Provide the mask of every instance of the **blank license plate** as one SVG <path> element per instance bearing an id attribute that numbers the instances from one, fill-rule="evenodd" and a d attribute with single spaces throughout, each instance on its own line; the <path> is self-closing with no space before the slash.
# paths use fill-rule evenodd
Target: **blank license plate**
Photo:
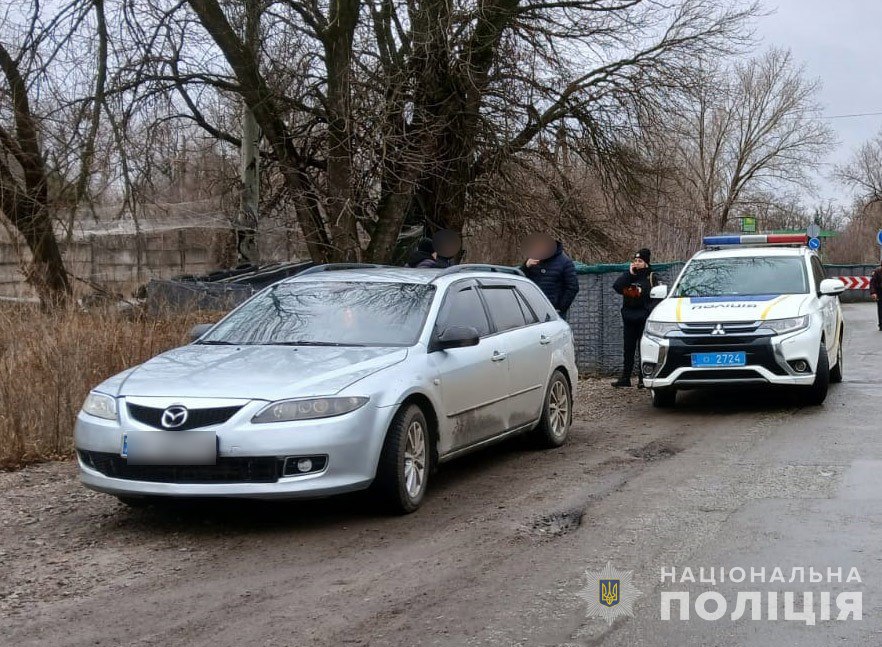
<path id="1" fill-rule="evenodd" d="M 129 464 L 152 465 L 216 465 L 217 453 L 217 438 L 215 432 L 211 430 L 168 431 L 162 430 L 132 430 L 123 434 L 120 454 Z"/>
<path id="2" fill-rule="evenodd" d="M 719 352 L 717 353 L 693 353 L 691 357 L 692 368 L 716 367 L 737 366 L 746 366 L 746 352 Z"/>

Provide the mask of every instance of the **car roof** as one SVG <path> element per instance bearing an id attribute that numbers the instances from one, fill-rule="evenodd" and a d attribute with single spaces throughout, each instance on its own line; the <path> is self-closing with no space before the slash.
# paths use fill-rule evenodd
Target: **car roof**
<path id="1" fill-rule="evenodd" d="M 491 270 L 488 265 L 483 267 L 456 266 L 446 269 L 424 269 L 378 266 L 372 267 L 345 269 L 332 269 L 325 271 L 304 272 L 284 280 L 283 283 L 296 282 L 347 282 L 360 283 L 371 282 L 378 283 L 445 284 L 467 278 L 500 279 L 524 279 L 522 275 L 514 273 L 511 268 L 499 268 L 507 271 Z"/>
<path id="2" fill-rule="evenodd" d="M 703 258 L 739 258 L 762 257 L 801 257 L 814 253 L 806 247 L 742 246 L 734 246 L 725 248 L 701 250 L 694 255 L 692 259 Z"/>

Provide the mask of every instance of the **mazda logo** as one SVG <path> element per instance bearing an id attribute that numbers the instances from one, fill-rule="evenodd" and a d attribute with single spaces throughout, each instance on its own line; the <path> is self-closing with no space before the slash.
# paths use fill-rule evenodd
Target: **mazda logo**
<path id="1" fill-rule="evenodd" d="M 725 335 L 726 331 L 722 324 L 718 323 L 712 331 L 711 334 L 714 335 Z"/>
<path id="2" fill-rule="evenodd" d="M 181 405 L 172 405 L 164 410 L 161 417 L 161 425 L 167 429 L 173 429 L 181 427 L 186 423 L 189 414 L 187 409 Z"/>

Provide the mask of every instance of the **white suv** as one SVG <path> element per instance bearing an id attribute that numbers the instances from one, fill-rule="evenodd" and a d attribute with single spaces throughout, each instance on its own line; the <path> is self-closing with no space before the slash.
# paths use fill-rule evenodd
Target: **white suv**
<path id="1" fill-rule="evenodd" d="M 766 384 L 799 387 L 805 404 L 821 405 L 826 396 L 829 383 L 842 381 L 842 344 L 844 328 L 838 295 L 846 288 L 838 279 L 826 279 L 819 257 L 805 246 L 779 247 L 766 245 L 805 242 L 804 236 L 721 236 L 705 238 L 706 249 L 697 253 L 684 267 L 673 287 L 657 286 L 651 296 L 662 300 L 649 316 L 641 343 L 641 369 L 646 387 L 652 389 L 653 404 L 658 407 L 674 406 L 677 390 L 734 385 Z"/>

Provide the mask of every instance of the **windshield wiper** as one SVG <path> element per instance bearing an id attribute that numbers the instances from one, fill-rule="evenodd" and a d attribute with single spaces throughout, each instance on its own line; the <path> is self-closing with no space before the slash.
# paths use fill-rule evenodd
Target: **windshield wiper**
<path id="1" fill-rule="evenodd" d="M 202 340 L 200 341 L 194 342 L 199 345 L 243 345 L 238 343 L 221 340 Z"/>
<path id="2" fill-rule="evenodd" d="M 365 344 L 355 343 L 327 342 L 327 341 L 289 341 L 284 342 L 267 342 L 266 345 L 289 346 L 307 346 L 330 347 L 362 347 L 366 346 Z"/>

